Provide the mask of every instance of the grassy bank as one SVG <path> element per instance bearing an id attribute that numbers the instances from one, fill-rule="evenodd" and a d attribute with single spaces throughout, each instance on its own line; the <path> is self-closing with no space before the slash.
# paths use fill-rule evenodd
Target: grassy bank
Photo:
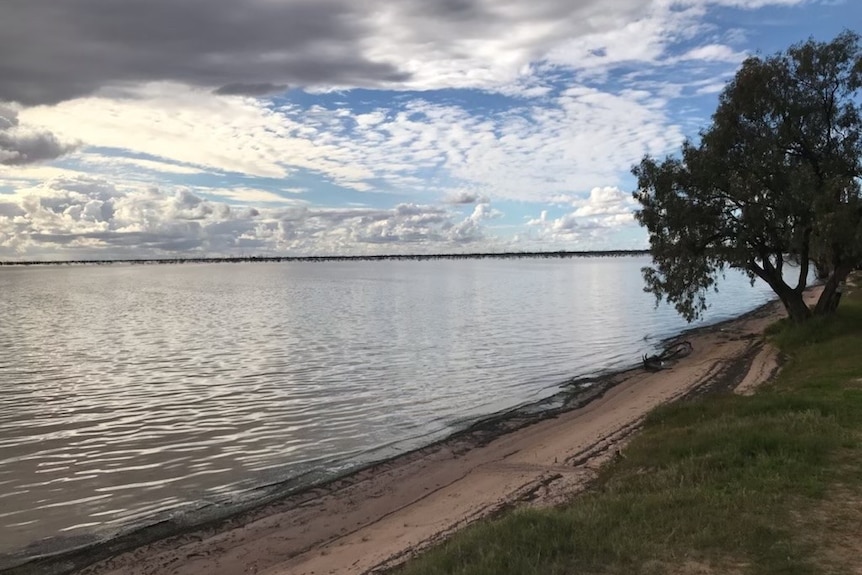
<path id="1" fill-rule="evenodd" d="M 644 429 L 625 450 L 625 457 L 604 469 L 594 488 L 566 506 L 549 510 L 516 511 L 496 520 L 475 525 L 397 571 L 401 574 L 644 574 L 663 573 L 686 574 L 731 573 L 782 574 L 859 573 L 862 568 L 862 293 L 862 289 L 844 297 L 837 317 L 800 327 L 777 325 L 769 335 L 789 358 L 777 381 L 750 397 L 722 395 L 667 406 L 652 413 Z"/>

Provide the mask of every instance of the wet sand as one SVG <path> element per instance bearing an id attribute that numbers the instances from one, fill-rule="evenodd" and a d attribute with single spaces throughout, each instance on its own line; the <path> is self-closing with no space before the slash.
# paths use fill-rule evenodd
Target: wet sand
<path id="1" fill-rule="evenodd" d="M 398 564 L 469 523 L 510 507 L 521 505 L 546 506 L 561 503 L 587 487 L 601 465 L 622 450 L 629 437 L 638 430 L 648 412 L 661 404 L 710 392 L 736 390 L 747 393 L 776 374 L 781 363 L 778 353 L 762 340 L 763 328 L 784 315 L 781 305 L 774 302 L 736 320 L 690 332 L 685 336 L 693 345 L 693 353 L 668 369 L 653 373 L 637 369 L 600 378 L 585 395 L 575 396 L 562 408 L 533 415 L 523 413 L 490 420 L 446 440 L 242 514 L 144 545 L 160 534 L 158 529 L 47 562 L 14 569 L 15 573 L 63 572 L 119 552 L 78 572 L 89 575 L 109 575 L 345 574 L 376 573 Z"/>

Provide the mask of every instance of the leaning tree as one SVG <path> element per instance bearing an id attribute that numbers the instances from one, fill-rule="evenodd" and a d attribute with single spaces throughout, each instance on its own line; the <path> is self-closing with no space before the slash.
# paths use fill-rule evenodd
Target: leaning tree
<path id="1" fill-rule="evenodd" d="M 754 282 L 757 277 L 771 285 L 795 323 L 835 310 L 838 286 L 862 259 L 862 202 L 859 183 L 862 176 L 862 53 L 859 34 L 846 31 L 827 44 L 810 40 L 770 57 L 748 57 L 721 95 L 710 125 L 702 131 L 698 142 L 686 141 L 679 155 L 658 161 L 648 156 L 632 169 L 639 183 L 634 198 L 641 204 L 635 218 L 648 230 L 653 266 L 643 270 L 647 290 L 671 303 L 688 321 L 698 318 L 706 307 L 706 294 L 726 268 L 742 269 Z M 812 312 L 802 298 L 812 265 L 824 280 L 823 293 Z M 796 277 L 787 283 L 791 271 Z M 798 268 L 784 265 L 792 261 Z"/>

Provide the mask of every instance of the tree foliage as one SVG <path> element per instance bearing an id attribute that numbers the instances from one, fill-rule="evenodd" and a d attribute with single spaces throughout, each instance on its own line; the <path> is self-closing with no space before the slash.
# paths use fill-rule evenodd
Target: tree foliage
<path id="1" fill-rule="evenodd" d="M 830 313 L 837 304 L 837 288 L 862 258 L 862 205 L 860 187 L 862 152 L 862 53 L 859 35 L 847 30 L 828 43 L 809 40 L 770 57 L 748 57 L 721 95 L 710 125 L 701 131 L 699 142 L 685 141 L 678 156 L 657 160 L 648 156 L 632 169 L 639 183 L 634 196 L 642 207 L 635 216 L 648 231 L 654 265 L 643 270 L 647 290 L 670 302 L 689 321 L 699 317 L 706 306 L 706 294 L 726 268 L 736 268 L 769 283 L 794 321 L 801 322 L 816 314 Z M 825 281 L 824 291 L 812 313 L 801 297 L 812 264 Z M 788 284 L 784 277 L 788 261 L 799 264 L 795 279 Z"/>

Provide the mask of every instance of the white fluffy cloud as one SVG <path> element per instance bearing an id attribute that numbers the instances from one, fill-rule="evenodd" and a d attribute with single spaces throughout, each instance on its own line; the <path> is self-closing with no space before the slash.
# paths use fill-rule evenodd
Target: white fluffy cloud
<path id="1" fill-rule="evenodd" d="M 572 211 L 557 218 L 548 218 L 548 211 L 542 211 L 539 217 L 529 221 L 527 225 L 532 227 L 538 234 L 539 238 L 555 242 L 589 238 L 608 230 L 633 225 L 635 221 L 633 214 L 636 203 L 630 195 L 615 187 L 597 187 L 592 189 L 587 197 L 575 199 L 571 202 Z"/>
<path id="2" fill-rule="evenodd" d="M 586 217 L 630 215 L 637 204 L 631 194 L 622 191 L 615 187 L 596 187 L 591 190 L 587 198 L 574 200 L 572 204 L 576 209 L 573 213 L 575 217 Z"/>
<path id="3" fill-rule="evenodd" d="M 390 209 L 351 208 L 337 209 L 311 208 L 300 204 L 266 208 L 233 205 L 206 199 L 189 189 L 182 188 L 166 193 L 153 188 L 117 187 L 102 179 L 65 177 L 0 196 L 0 259 L 55 258 L 100 258 L 158 257 L 177 255 L 284 255 L 406 253 L 462 251 L 479 242 L 488 243 L 482 223 L 501 215 L 487 203 L 476 204 L 472 213 L 465 218 L 445 207 L 404 203 Z M 238 190 L 238 196 L 255 198 L 252 190 Z"/>
<path id="4" fill-rule="evenodd" d="M 181 86 L 149 86 L 133 99 L 88 98 L 27 110 L 26 117 L 49 126 L 63 136 L 77 135 L 90 145 L 169 159 L 165 172 L 195 169 L 239 173 L 256 177 L 285 178 L 298 169 L 314 172 L 336 184 L 359 191 L 391 191 L 414 194 L 436 189 L 453 197 L 460 193 L 528 201 L 543 201 L 555 194 L 591 188 L 597 182 L 614 182 L 619 173 L 646 153 L 661 154 L 679 144 L 684 134 L 668 120 L 662 108 L 663 101 L 646 92 L 632 91 L 616 95 L 585 87 L 570 88 L 539 104 L 523 104 L 498 115 L 477 115 L 460 106 L 415 100 L 357 115 L 346 109 L 331 110 L 316 106 L 307 111 L 291 105 L 274 110 L 257 100 L 195 92 Z M 141 159 L 119 160 L 157 169 L 160 161 L 141 165 Z"/>

